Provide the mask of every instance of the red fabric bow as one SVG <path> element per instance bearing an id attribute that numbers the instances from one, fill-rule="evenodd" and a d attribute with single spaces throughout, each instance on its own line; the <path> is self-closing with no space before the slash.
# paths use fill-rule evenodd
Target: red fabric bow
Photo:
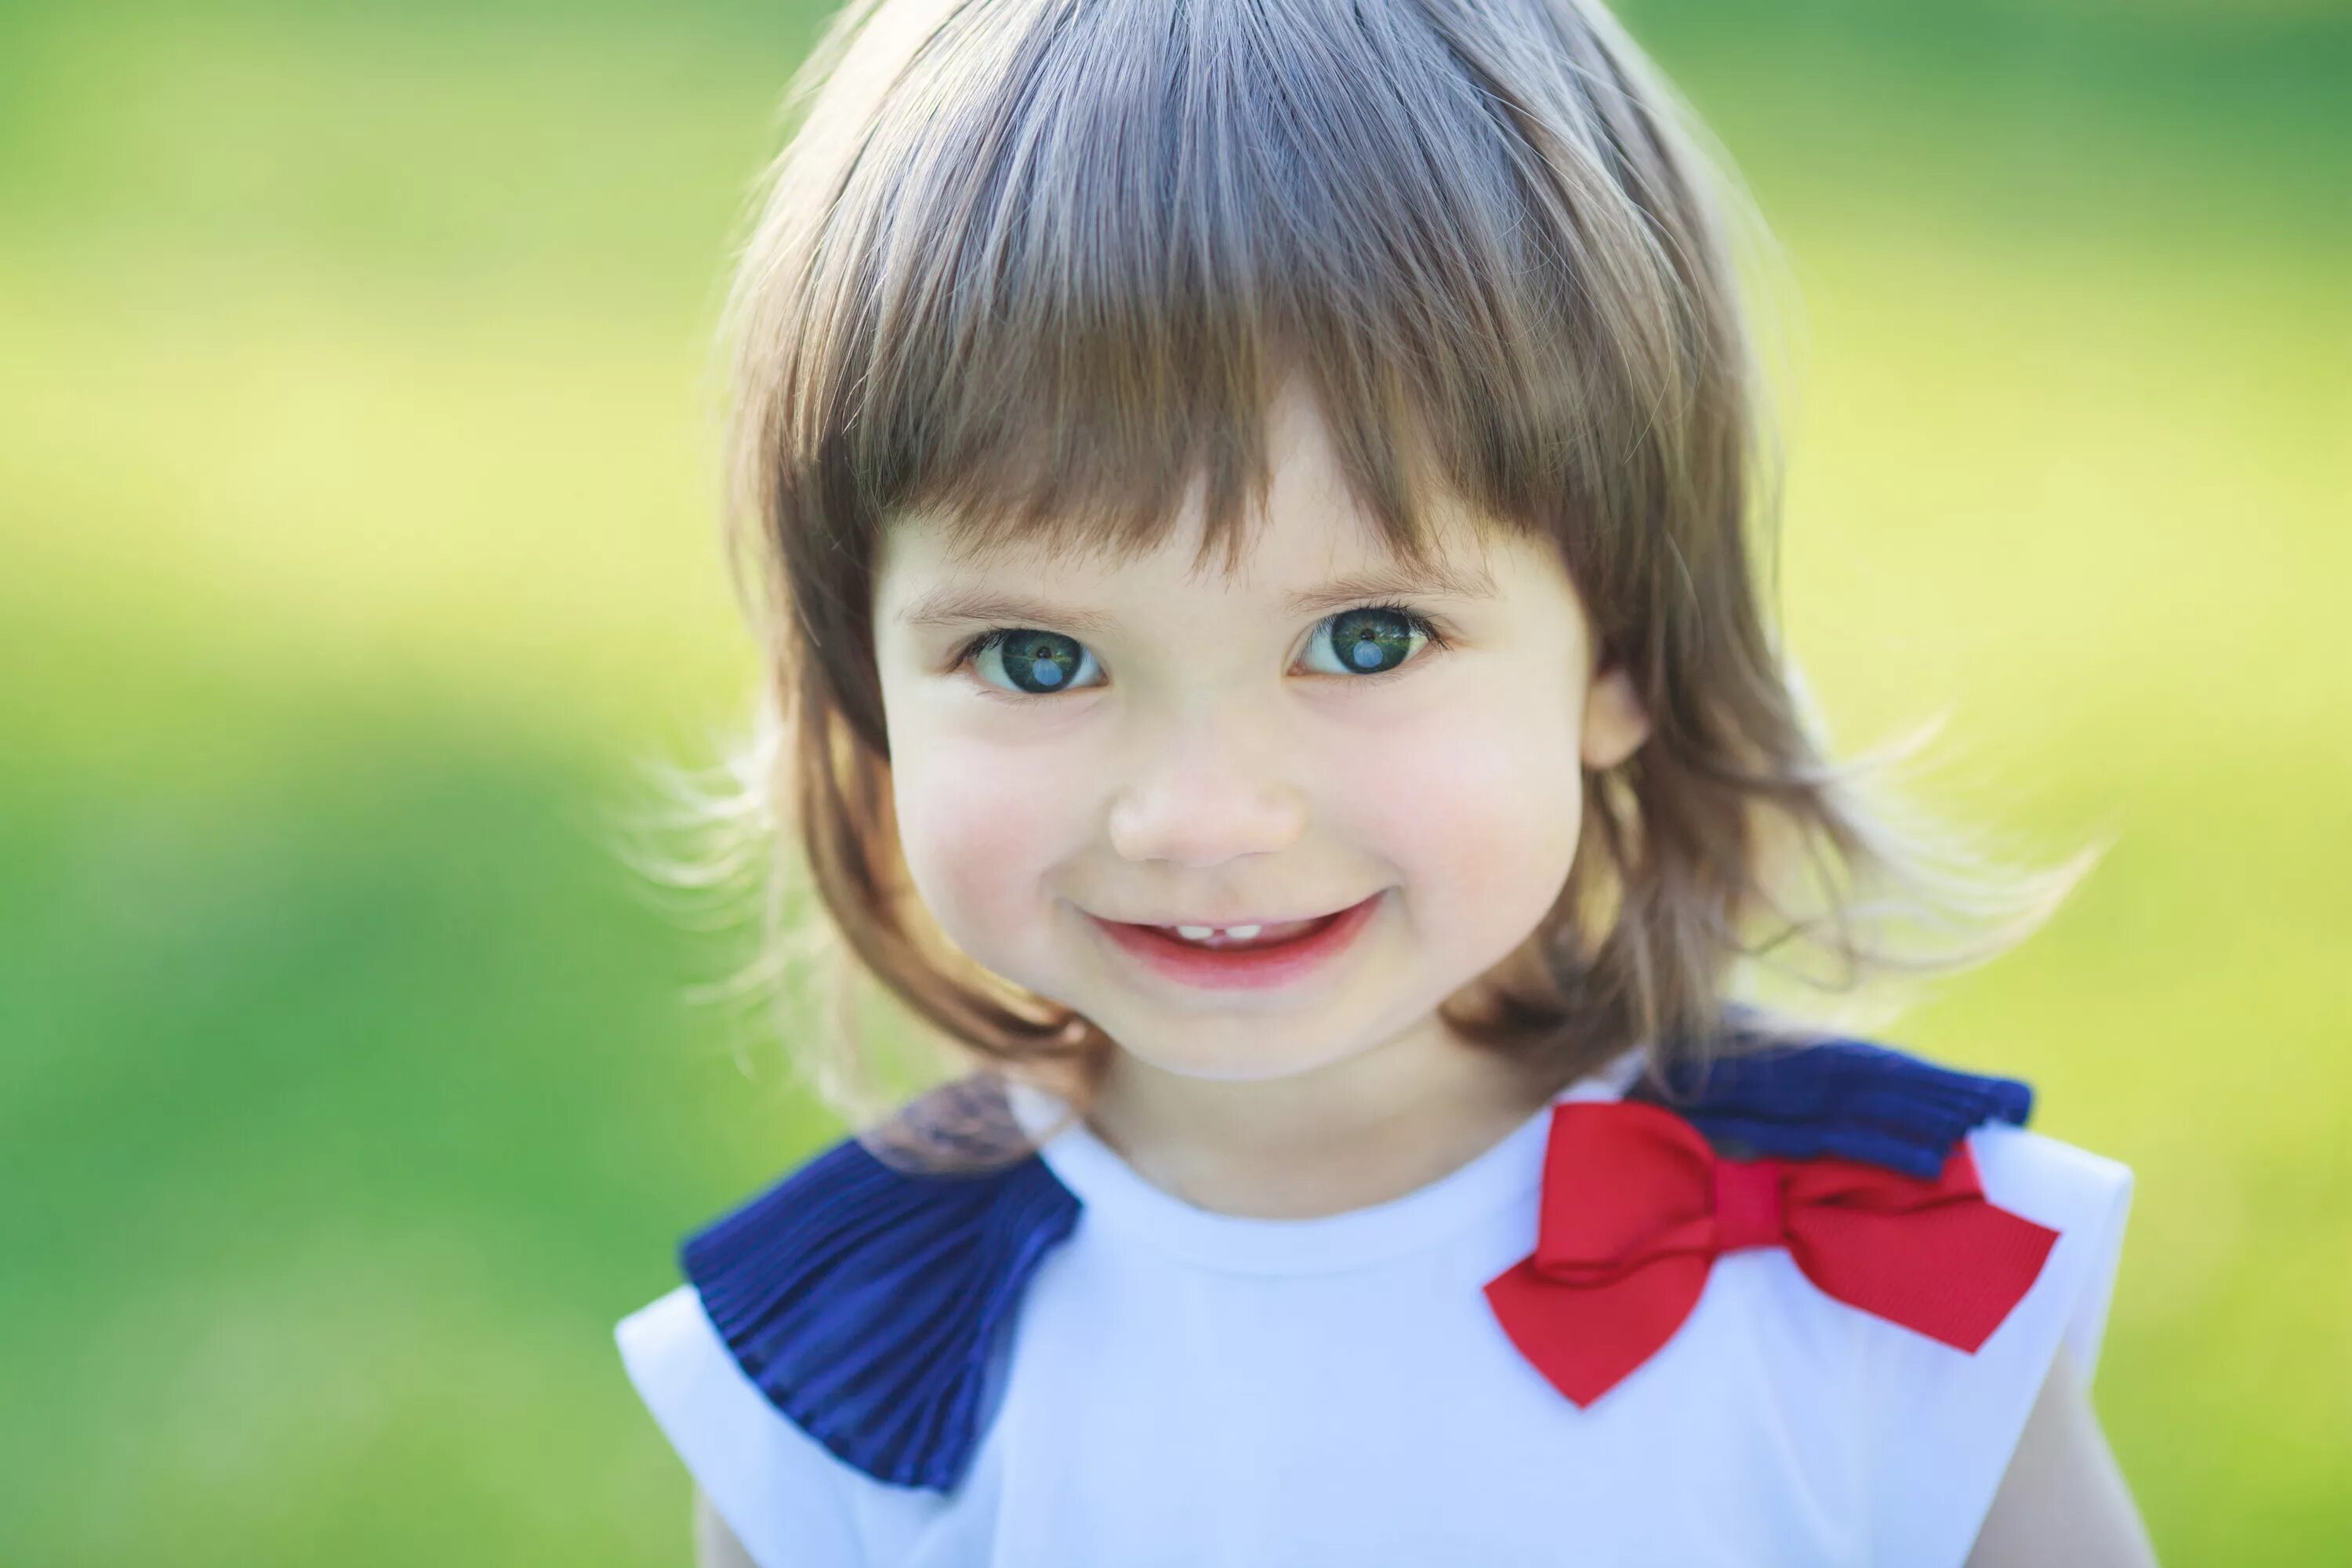
<path id="1" fill-rule="evenodd" d="M 1828 1296 L 1972 1353 L 2031 1288 L 2058 1233 L 1987 1202 L 1965 1142 L 1954 1149 L 1937 1180 L 1919 1180 L 1870 1164 L 1839 1159 L 1737 1162 L 1719 1158 L 1697 1129 L 1665 1109 L 1636 1101 L 1567 1101 L 1555 1106 L 1546 1158 L 1537 1250 L 1485 1287 L 1494 1313 L 1520 1352 L 1573 1403 L 1588 1405 L 1664 1346 L 1695 1308 L 1716 1255 L 1746 1247 L 1786 1246 L 1801 1272 Z"/>

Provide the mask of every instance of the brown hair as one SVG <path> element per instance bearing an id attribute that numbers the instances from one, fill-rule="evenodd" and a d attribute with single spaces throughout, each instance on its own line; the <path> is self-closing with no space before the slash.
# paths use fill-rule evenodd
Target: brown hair
<path id="1" fill-rule="evenodd" d="M 1693 116 L 1601 5 L 1568 0 L 852 0 L 793 83 L 801 125 L 768 174 L 727 306 L 730 560 L 765 652 L 759 731 L 712 815 L 767 847 L 732 863 L 767 877 L 769 978 L 799 940 L 832 940 L 971 1067 L 1042 1082 L 1080 1103 L 1110 1044 L 1087 1019 L 979 969 L 930 922 L 900 861 L 871 619 L 877 549 L 890 518 L 916 510 L 950 520 L 957 544 L 1040 535 L 1116 558 L 1156 546 L 1189 494 L 1205 504 L 1204 547 L 1238 561 L 1246 507 L 1266 485 L 1265 406 L 1286 375 L 1304 377 L 1362 508 L 1404 558 L 1428 543 L 1423 500 L 1442 486 L 1486 521 L 1554 544 L 1590 612 L 1603 664 L 1629 669 L 1654 729 L 1629 761 L 1588 783 L 1581 844 L 1558 903 L 1517 956 L 1447 1005 L 1455 1032 L 1562 1084 L 1637 1041 L 1660 1058 L 1816 1032 L 1727 999 L 1792 942 L 1831 954 L 1839 973 L 1791 977 L 1818 993 L 1979 963 L 2021 940 L 2053 910 L 2105 847 L 2042 873 L 2000 868 L 1971 842 L 1867 782 L 1933 734 L 1839 765 L 1769 618 L 1780 455 L 1735 241 L 1771 262 L 1768 234 Z M 847 1010 L 805 1058 L 835 1108 L 861 1120 L 877 1109 L 867 1040 Z M 1892 938 L 1904 924 L 1980 936 L 1914 955 Z M 803 931 L 788 888 L 803 871 L 825 920 Z"/>

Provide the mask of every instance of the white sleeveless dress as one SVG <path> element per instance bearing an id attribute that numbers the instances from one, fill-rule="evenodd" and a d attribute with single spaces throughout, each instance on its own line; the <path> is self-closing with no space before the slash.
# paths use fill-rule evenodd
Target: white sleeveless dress
<path id="1" fill-rule="evenodd" d="M 947 1493 L 887 1483 L 846 1464 L 779 1412 L 740 1369 L 690 1284 L 625 1318 L 615 1333 L 628 1375 L 694 1479 L 762 1568 L 844 1568 L 849 1564 L 1026 1568 L 1429 1568 L 1435 1564 L 1958 1565 L 1967 1555 L 2060 1344 L 2086 1380 L 2096 1364 L 2132 1184 L 2125 1166 L 2014 1126 L 1988 1125 L 1968 1135 L 1988 1201 L 2059 1232 L 2034 1285 L 1973 1354 L 1826 1297 L 1780 1247 L 1730 1252 L 1716 1259 L 1696 1310 L 1662 1349 L 1591 1406 L 1579 1409 L 1521 1357 L 1497 1323 L 1481 1288 L 1531 1250 L 1549 1118 L 1547 1109 L 1470 1163 L 1396 1201 L 1322 1219 L 1251 1220 L 1196 1209 L 1146 1183 L 1080 1124 L 1045 1143 L 1041 1158 L 1083 1206 L 1074 1232 L 1036 1268 L 996 1359 L 983 1433 L 963 1478 Z M 1559 1099 L 1615 1099 L 1631 1063 Z M 1023 1089 L 1013 1110 L 1033 1129 L 1056 1108 Z"/>

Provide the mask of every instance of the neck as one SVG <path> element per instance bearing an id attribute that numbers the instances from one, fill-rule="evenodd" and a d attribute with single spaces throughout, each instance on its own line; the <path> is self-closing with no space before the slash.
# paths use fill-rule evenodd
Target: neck
<path id="1" fill-rule="evenodd" d="M 1541 1110 L 1552 1096 L 1550 1088 L 1531 1082 L 1523 1067 L 1457 1041 L 1433 1015 L 1418 1027 L 1382 1045 L 1304 1073 L 1269 1080 L 1208 1079 L 1170 1073 L 1122 1050 L 1114 1052 L 1087 1117 L 1097 1136 L 1150 1184 L 1200 1208 L 1247 1217 L 1308 1219 L 1397 1199 L 1464 1165 Z"/>

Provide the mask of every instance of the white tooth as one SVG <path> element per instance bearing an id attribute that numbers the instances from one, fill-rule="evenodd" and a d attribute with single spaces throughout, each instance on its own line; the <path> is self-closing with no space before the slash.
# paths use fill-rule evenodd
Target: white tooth
<path id="1" fill-rule="evenodd" d="M 1230 939 L 1245 941 L 1256 937 L 1264 928 L 1260 925 L 1253 924 L 1228 928 L 1225 933 Z"/>
<path id="2" fill-rule="evenodd" d="M 1185 939 L 1197 941 L 1204 939 L 1213 934 L 1215 928 L 1208 926 L 1181 925 L 1174 928 L 1178 935 Z"/>

